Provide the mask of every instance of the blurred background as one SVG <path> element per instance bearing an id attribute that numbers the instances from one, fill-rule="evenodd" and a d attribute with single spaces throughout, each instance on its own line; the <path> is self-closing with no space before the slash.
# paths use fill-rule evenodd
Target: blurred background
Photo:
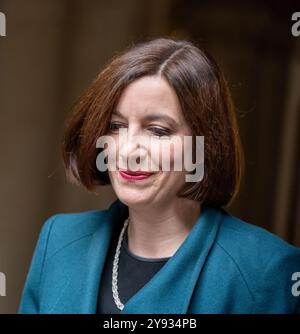
<path id="1" fill-rule="evenodd" d="M 60 146 L 64 124 L 73 104 L 80 94 L 94 78 L 106 61 L 116 52 L 133 43 L 149 38 L 168 36 L 190 39 L 203 45 L 215 58 L 225 73 L 237 106 L 241 135 L 246 157 L 246 171 L 239 197 L 227 211 L 248 222 L 261 226 L 278 235 L 294 245 L 300 246 L 300 39 L 291 34 L 293 12 L 300 12 L 300 1 L 272 1 L 130 0 L 0 0 L 0 11 L 6 14 L 6 37 L 0 37 L 0 183 L 0 271 L 6 274 L 6 297 L 0 297 L 0 313 L 17 313 L 21 293 L 34 248 L 41 226 L 50 215 L 63 212 L 75 212 L 93 209 L 104 209 L 116 198 L 110 186 L 99 188 L 98 195 L 92 195 L 66 181 L 60 154 Z"/>

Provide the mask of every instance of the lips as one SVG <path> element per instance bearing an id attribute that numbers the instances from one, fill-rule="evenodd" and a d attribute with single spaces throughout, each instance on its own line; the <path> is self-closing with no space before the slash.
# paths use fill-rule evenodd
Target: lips
<path id="1" fill-rule="evenodd" d="M 123 178 L 129 181 L 133 181 L 142 180 L 148 178 L 154 174 L 155 173 L 150 172 L 138 171 L 120 170 L 119 172 L 122 178 Z"/>

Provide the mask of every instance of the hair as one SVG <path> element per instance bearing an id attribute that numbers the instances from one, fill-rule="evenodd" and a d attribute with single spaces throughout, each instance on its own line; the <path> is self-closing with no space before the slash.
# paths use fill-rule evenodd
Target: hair
<path id="1" fill-rule="evenodd" d="M 118 53 L 109 61 L 91 84 L 79 98 L 74 106 L 72 115 L 67 122 L 62 143 L 62 155 L 67 177 L 71 182 L 84 186 L 86 190 L 93 191 L 97 185 L 111 184 L 107 172 L 100 172 L 96 166 L 96 158 L 100 151 L 96 147 L 97 139 L 108 132 L 111 116 L 125 87 L 139 78 L 146 76 L 159 76 L 165 79 L 177 94 L 184 118 L 192 130 L 194 136 L 204 136 L 204 150 L 205 162 L 204 177 L 200 182 L 186 183 L 177 196 L 201 202 L 203 204 L 219 207 L 229 205 L 238 193 L 242 176 L 244 171 L 244 156 L 238 130 L 235 107 L 226 80 L 213 58 L 205 51 L 199 48 L 196 44 L 186 40 L 177 40 L 169 38 L 159 38 L 131 46 L 123 51 Z"/>

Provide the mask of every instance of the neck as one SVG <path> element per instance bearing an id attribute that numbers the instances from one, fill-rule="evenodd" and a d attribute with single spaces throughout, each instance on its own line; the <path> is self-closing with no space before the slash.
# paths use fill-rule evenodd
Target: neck
<path id="1" fill-rule="evenodd" d="M 149 206 L 141 208 L 129 207 L 128 243 L 128 246 L 131 252 L 142 257 L 154 258 L 171 257 L 177 250 L 186 238 L 196 222 L 200 215 L 200 203 L 186 199 L 179 198 L 166 206 L 163 207 Z"/>

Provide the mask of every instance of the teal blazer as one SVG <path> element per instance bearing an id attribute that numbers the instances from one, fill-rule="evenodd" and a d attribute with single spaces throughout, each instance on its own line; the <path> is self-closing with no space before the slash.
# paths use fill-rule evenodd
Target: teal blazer
<path id="1" fill-rule="evenodd" d="M 300 272 L 300 250 L 263 229 L 244 222 L 223 210 L 210 207 L 203 207 L 200 216 L 187 237 L 172 258 L 126 303 L 122 313 L 127 314 L 143 313 L 148 314 L 248 313 L 300 313 L 300 296 L 297 296 L 297 282 L 292 280 L 293 273 Z M 87 314 L 96 312 L 99 284 L 103 269 L 113 230 L 117 224 L 122 224 L 128 215 L 128 207 L 117 200 L 106 210 L 96 210 L 78 213 L 58 214 L 49 218 L 42 228 L 24 288 L 18 313 L 82 313 Z"/>

